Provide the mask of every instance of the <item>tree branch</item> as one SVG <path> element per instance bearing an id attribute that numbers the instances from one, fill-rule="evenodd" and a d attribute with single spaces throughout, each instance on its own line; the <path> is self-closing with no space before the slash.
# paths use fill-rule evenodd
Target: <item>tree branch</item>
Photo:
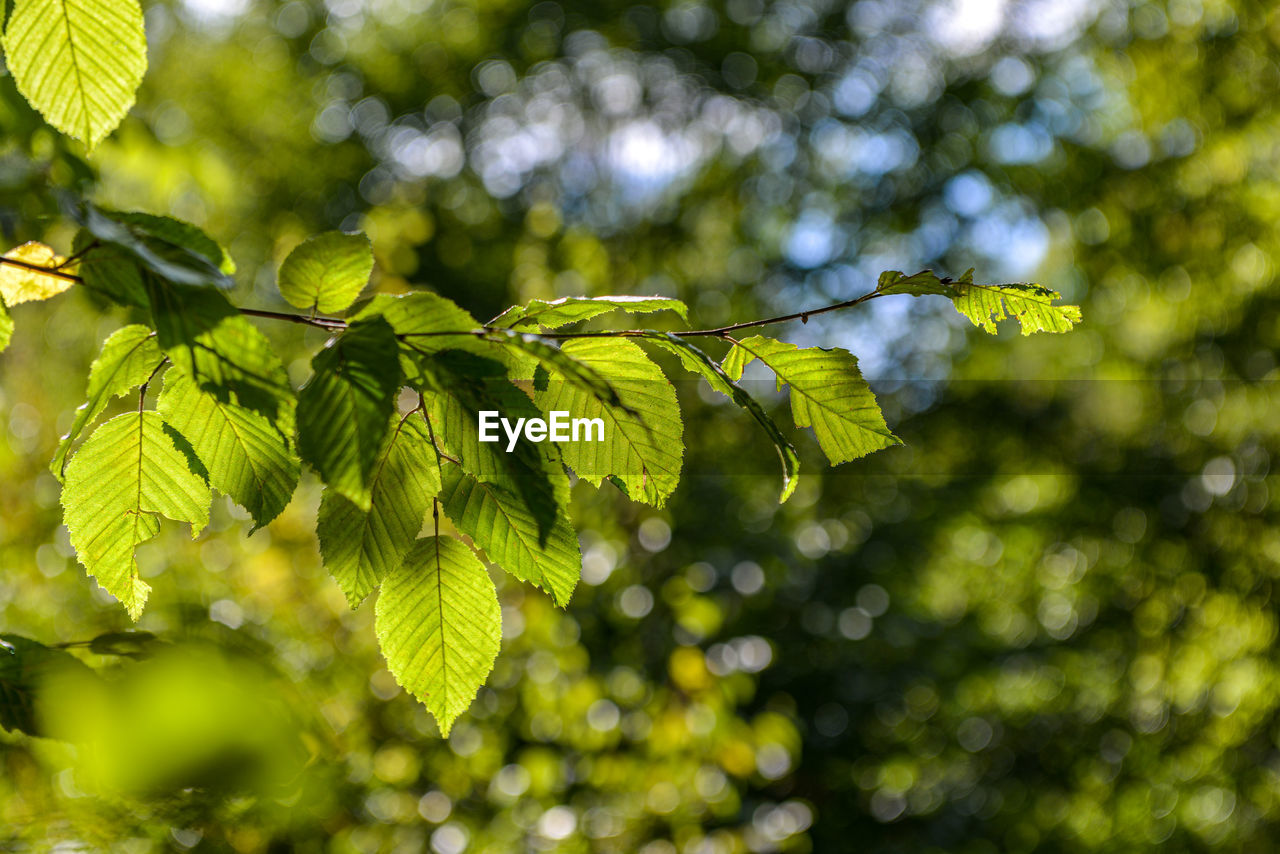
<path id="1" fill-rule="evenodd" d="M 259 309 L 243 308 L 238 308 L 239 313 L 248 316 L 269 319 L 278 320 L 333 330 L 345 329 L 348 325 L 347 321 L 341 319 L 281 312 Z"/>
<path id="2" fill-rule="evenodd" d="M 796 320 L 806 323 L 810 317 L 853 307 L 884 295 L 878 291 L 872 291 L 856 298 L 810 310 L 707 329 L 675 331 L 669 333 L 677 337 L 707 337 L 726 338 L 733 332 Z M 242 315 L 312 326 L 338 332 L 350 325 L 345 319 L 240 307 L 238 311 Z M 544 338 L 563 340 L 581 338 L 624 337 L 641 337 L 651 334 L 654 330 L 630 329 L 589 332 L 559 332 L 547 331 L 532 333 Z M 0 265 L 6 265 L 81 284 L 85 281 L 79 275 L 17 259 L 0 256 Z M 439 331 L 400 334 L 399 338 L 452 336 L 463 335 L 483 337 L 489 333 L 508 330 L 487 325 L 473 330 Z"/>

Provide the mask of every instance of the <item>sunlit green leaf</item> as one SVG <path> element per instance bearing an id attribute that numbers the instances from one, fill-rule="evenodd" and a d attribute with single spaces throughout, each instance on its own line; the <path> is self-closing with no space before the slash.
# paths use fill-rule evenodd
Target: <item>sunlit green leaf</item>
<path id="1" fill-rule="evenodd" d="M 99 355 L 90 368 L 86 402 L 78 409 L 70 430 L 61 440 L 49 467 L 60 480 L 63 476 L 67 458 L 72 446 L 86 427 L 99 417 L 113 398 L 120 396 L 144 384 L 160 365 L 165 357 L 157 342 L 155 333 L 145 326 L 134 324 L 120 328 L 104 341 Z"/>
<path id="2" fill-rule="evenodd" d="M 526 394 L 509 381 L 501 364 L 469 353 L 445 351 L 424 362 L 426 403 L 437 437 L 448 453 L 458 460 L 466 472 L 484 481 L 502 480 L 519 496 L 526 512 L 536 520 L 540 537 L 545 537 L 556 522 L 556 503 L 547 499 L 555 494 L 552 483 L 564 473 L 555 444 L 519 441 L 509 453 L 507 439 L 497 442 L 480 442 L 477 417 L 481 411 L 497 411 L 510 420 L 542 417 L 541 413 Z"/>
<path id="3" fill-rule="evenodd" d="M 325 489 L 316 523 L 323 563 L 343 590 L 351 606 L 355 607 L 393 570 L 401 564 L 420 532 L 431 500 L 440 490 L 440 470 L 422 414 L 413 413 L 395 421 L 380 452 L 369 483 L 370 505 L 365 511 L 332 489 Z"/>
<path id="4" fill-rule="evenodd" d="M 90 151 L 120 123 L 134 102 L 137 89 L 147 69 L 147 53 L 142 12 L 136 0 L 25 0 L 15 3 L 4 33 L 5 62 L 20 92 L 55 128 L 84 142 Z"/>
<path id="5" fill-rule="evenodd" d="M 287 505 L 298 483 L 300 463 L 277 428 L 259 413 L 219 399 L 213 394 L 199 388 L 176 366 L 165 374 L 163 391 L 157 401 L 157 408 L 168 424 L 186 439 L 206 469 L 212 486 L 229 496 L 249 512 L 258 528 L 273 520 Z"/>
<path id="6" fill-rule="evenodd" d="M 281 295 L 290 303 L 298 308 L 326 313 L 339 312 L 352 304 L 369 281 L 374 261 L 370 241 L 366 235 L 331 231 L 309 238 L 291 252 L 280 267 L 278 285 Z"/>
<path id="7" fill-rule="evenodd" d="M 214 395 L 218 400 L 252 410 L 276 425 L 283 435 L 292 436 L 294 425 L 295 396 L 282 363 L 266 338 L 252 323 L 233 308 L 222 293 L 212 289 L 166 284 L 150 276 L 147 281 L 152 314 L 159 344 L 171 361 L 204 390 Z"/>
<path id="8" fill-rule="evenodd" d="M 568 479 L 560 473 L 554 491 L 548 491 L 542 500 L 557 508 L 554 523 L 547 532 L 540 530 L 539 520 L 530 512 L 526 498 L 502 480 L 479 481 L 451 465 L 445 469 L 441 498 L 444 510 L 456 527 L 483 549 L 491 560 L 516 577 L 534 584 L 551 594 L 558 604 L 567 605 L 580 575 L 581 559 L 576 532 L 564 510 L 568 496 Z"/>
<path id="9" fill-rule="evenodd" d="M 806 348 L 758 336 L 739 340 L 722 364 L 726 373 L 736 382 L 751 359 L 758 359 L 775 372 L 779 387 L 789 386 L 793 416 L 798 427 L 813 427 L 820 446 L 834 466 L 902 442 L 888 428 L 875 397 L 858 369 L 856 359 L 844 349 Z"/>
<path id="10" fill-rule="evenodd" d="M 969 270 L 955 285 L 958 295 L 952 300 L 957 310 L 977 326 L 992 334 L 996 332 L 998 322 L 1009 317 L 1017 319 L 1023 336 L 1042 331 L 1056 333 L 1069 332 L 1082 318 L 1079 306 L 1053 304 L 1061 298 L 1061 294 L 1036 284 L 979 285 L 972 282 L 973 270 Z"/>
<path id="11" fill-rule="evenodd" d="M 464 544 L 454 538 L 437 536 L 419 540 L 402 565 L 384 579 L 376 604 L 376 629 L 383 654 L 396 681 L 429 709 L 446 736 L 456 718 L 467 710 L 492 668 L 501 644 L 501 611 L 494 586 L 483 564 Z"/>
<path id="12" fill-rule="evenodd" d="M 488 356 L 495 348 L 478 340 L 474 332 L 481 326 L 470 314 L 448 299 L 427 291 L 420 291 L 403 296 L 377 295 L 354 316 L 354 320 L 365 320 L 381 316 L 392 328 L 400 339 L 401 363 L 407 382 L 417 385 L 420 381 L 419 361 L 443 350 L 460 349 Z M 467 333 L 457 335 L 439 334 L 449 332 Z"/>
<path id="13" fill-rule="evenodd" d="M 386 321 L 376 317 L 354 323 L 312 360 L 313 376 L 299 392 L 297 412 L 299 433 L 298 444 L 302 458 L 316 468 L 325 484 L 367 512 L 371 499 L 371 477 L 387 434 L 401 381 L 396 335 Z"/>
<path id="14" fill-rule="evenodd" d="M 140 616 L 150 588 L 139 576 L 135 553 L 137 546 L 157 535 L 160 525 L 158 514 L 191 525 L 194 537 L 207 523 L 211 496 L 205 479 L 191 470 L 188 458 L 179 450 L 162 416 L 150 411 L 123 414 L 99 426 L 69 463 L 61 499 L 70 540 L 82 564 L 107 592 L 119 600 L 135 621 Z"/>
<path id="15" fill-rule="evenodd" d="M 564 353 L 604 374 L 618 395 L 619 405 L 603 401 L 553 373 L 547 389 L 535 392 L 534 398 L 542 412 L 567 411 L 571 418 L 603 419 L 604 441 L 567 442 L 562 448 L 565 463 L 584 479 L 595 484 L 612 474 L 626 484 L 631 497 L 660 507 L 678 483 L 683 457 L 682 423 L 674 390 L 661 371 L 633 341 L 614 338 L 573 339 L 563 346 Z"/>

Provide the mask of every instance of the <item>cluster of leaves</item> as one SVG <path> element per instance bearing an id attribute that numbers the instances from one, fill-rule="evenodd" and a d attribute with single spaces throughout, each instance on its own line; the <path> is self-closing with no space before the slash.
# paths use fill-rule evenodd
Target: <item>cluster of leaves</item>
<path id="1" fill-rule="evenodd" d="M 88 376 L 88 399 L 55 453 L 51 468 L 63 482 L 62 504 L 71 542 L 88 572 L 137 619 L 151 589 L 140 577 L 135 550 L 158 533 L 162 518 L 190 524 L 194 537 L 208 524 L 212 489 L 230 496 L 262 527 L 286 508 L 306 461 L 326 486 L 316 522 L 322 558 L 354 608 L 377 588 L 376 631 L 390 669 L 403 686 L 426 704 L 446 733 L 486 679 L 501 645 L 501 615 L 493 583 L 475 550 L 440 531 L 441 512 L 487 559 L 566 605 L 577 583 L 581 560 L 575 529 L 566 512 L 571 473 L 599 487 L 606 479 L 633 499 L 660 507 L 677 486 L 683 461 L 682 421 L 675 390 L 641 345 L 669 354 L 743 408 L 772 437 L 784 464 L 783 501 L 795 490 L 799 456 L 765 409 L 737 384 L 749 362 L 759 359 L 789 389 L 795 425 L 810 428 L 833 465 L 897 444 L 853 355 L 842 349 L 803 348 L 762 336 L 733 337 L 739 327 L 676 333 L 631 329 L 614 332 L 562 332 L 563 327 L 615 311 L 687 313 L 680 301 L 659 297 L 569 297 L 511 308 L 485 325 L 434 292 L 376 296 L 353 309 L 373 270 L 373 254 L 365 236 L 331 231 L 301 243 L 279 268 L 279 293 L 305 315 L 239 310 L 221 293 L 235 267 L 215 241 L 190 224 L 140 213 L 112 214 L 87 206 L 70 261 L 39 244 L 27 244 L 4 256 L 0 287 L 5 304 L 54 295 L 76 282 L 148 318 L 108 336 Z M 1034 285 L 974 286 L 971 273 L 953 283 L 926 272 L 909 277 L 890 272 L 871 296 L 944 294 L 978 325 L 994 330 L 994 320 L 1012 313 L 1026 331 L 1065 331 L 1080 317 L 1075 307 L 1052 305 L 1058 295 Z M 558 411 L 604 423 L 603 442 L 521 442 L 512 449 L 480 439 L 477 414 L 485 409 L 528 420 Z M 332 336 L 312 360 L 312 377 L 294 394 L 282 362 L 248 315 L 275 316 L 322 327 Z M 73 455 L 72 449 L 115 399 L 137 390 L 138 406 L 95 427 Z M 719 363 L 688 341 L 699 334 L 728 341 L 728 355 Z M 146 408 L 148 389 L 163 380 L 153 408 Z"/>

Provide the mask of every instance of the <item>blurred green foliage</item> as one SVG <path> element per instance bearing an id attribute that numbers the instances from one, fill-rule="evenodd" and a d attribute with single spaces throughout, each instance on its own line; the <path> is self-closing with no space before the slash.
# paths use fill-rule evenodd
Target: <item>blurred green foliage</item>
<path id="1" fill-rule="evenodd" d="M 1003 851 L 1269 850 L 1277 844 L 1280 695 L 1272 589 L 1280 561 L 1269 454 L 1275 449 L 1279 179 L 1276 172 L 1279 17 L 1270 4 L 1211 0 L 1100 4 L 906 2 L 514 3 L 451 0 L 422 9 L 401 0 L 266 3 L 193 1 L 146 8 L 153 63 L 133 114 L 87 165 L 0 81 L 0 226 L 8 239 L 70 243 L 55 192 L 88 192 L 101 204 L 187 217 L 229 245 L 243 274 L 239 302 L 272 307 L 270 271 L 305 234 L 341 225 L 372 235 L 382 291 L 430 286 L 485 318 L 516 301 L 573 294 L 662 293 L 687 299 L 700 326 L 857 296 L 885 269 L 985 267 L 1043 282 L 1084 307 L 1086 323 L 1068 337 L 986 340 L 921 300 L 814 319 L 783 333 L 801 344 L 843 345 L 858 354 L 904 447 L 809 478 L 781 508 L 768 440 L 710 395 L 685 394 L 690 473 L 662 513 L 587 491 L 575 495 L 586 579 L 567 610 L 503 578 L 504 644 L 494 676 L 446 742 L 379 665 L 368 603 L 354 613 L 320 567 L 312 531 L 314 484 L 270 527 L 246 539 L 247 520 L 225 507 L 199 542 L 167 534 L 140 554 L 154 597 L 142 624 L 163 646 L 144 661 L 70 648 L 105 684 L 61 705 L 79 743 L 0 735 L 0 849 L 149 851 L 582 851 L 698 854 L 788 851 Z M 5 631 L 53 645 L 125 628 L 123 614 L 83 578 L 68 547 L 47 462 L 80 397 L 77 378 L 116 318 L 78 293 L 14 310 L 19 330 L 1 362 L 0 616 Z M 316 332 L 269 328 L 284 347 Z"/>

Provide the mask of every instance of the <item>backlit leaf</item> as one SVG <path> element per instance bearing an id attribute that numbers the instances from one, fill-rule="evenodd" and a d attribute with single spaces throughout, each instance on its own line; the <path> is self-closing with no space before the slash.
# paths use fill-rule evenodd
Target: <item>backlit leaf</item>
<path id="1" fill-rule="evenodd" d="M 165 375 L 163 391 L 157 401 L 157 408 L 168 424 L 186 439 L 206 469 L 212 486 L 229 496 L 249 512 L 258 528 L 273 520 L 287 505 L 298 483 L 300 463 L 277 428 L 259 413 L 219 399 L 212 393 L 202 390 L 178 368 L 174 366 Z"/>
<path id="2" fill-rule="evenodd" d="M 338 582 L 352 607 L 356 606 L 392 571 L 401 565 L 421 530 L 431 500 L 440 490 L 440 471 L 425 423 L 420 412 L 396 420 L 381 450 L 369 484 L 371 505 L 365 511 L 332 489 L 325 489 L 316 524 L 323 564 Z"/>
<path id="3" fill-rule="evenodd" d="M 972 283 L 972 269 L 955 284 L 959 295 L 952 300 L 957 310 L 977 326 L 992 334 L 996 332 L 998 321 L 1011 317 L 1017 320 L 1024 336 L 1039 332 L 1061 333 L 1070 331 L 1082 318 L 1080 306 L 1055 304 L 1062 294 L 1036 284 L 977 285 Z"/>
<path id="4" fill-rule="evenodd" d="M 371 477 L 387 434 L 401 379 L 396 336 L 385 320 L 376 317 L 354 323 L 312 360 L 313 376 L 299 392 L 297 410 L 299 431 L 298 444 L 302 458 L 316 468 L 325 484 L 367 512 L 371 499 Z"/>
<path id="5" fill-rule="evenodd" d="M 526 394 L 509 381 L 501 364 L 469 353 L 445 351 L 423 361 L 426 382 L 423 386 L 428 410 L 438 438 L 448 452 L 460 461 L 464 471 L 484 481 L 502 480 L 520 497 L 525 509 L 537 521 L 539 536 L 545 537 L 556 522 L 556 505 L 546 500 L 554 493 L 552 482 L 564 473 L 555 444 L 519 441 L 509 453 L 506 437 L 497 442 L 480 442 L 477 417 L 481 411 L 497 411 L 514 423 L 518 419 L 538 418 L 543 415 Z"/>
<path id="6" fill-rule="evenodd" d="M 86 402 L 78 409 L 70 431 L 61 439 L 50 466 L 51 470 L 58 478 L 62 479 L 71 447 L 86 427 L 99 417 L 113 398 L 123 395 L 146 382 L 160 365 L 165 357 L 158 344 L 155 333 L 145 326 L 134 324 L 119 329 L 104 341 L 99 355 L 90 368 Z"/>
<path id="7" fill-rule="evenodd" d="M 568 411 L 571 418 L 601 418 L 604 423 L 604 441 L 575 441 L 561 446 L 564 460 L 579 476 L 596 485 L 611 474 L 624 482 L 631 497 L 660 507 L 677 485 L 683 457 L 682 424 L 674 390 L 661 371 L 633 341 L 614 338 L 584 338 L 568 341 L 562 349 L 568 355 L 607 376 L 621 403 L 617 405 L 603 401 L 554 373 L 545 390 L 535 391 L 534 398 L 542 412 Z"/>
<path id="8" fill-rule="evenodd" d="M 135 621 L 139 618 L 151 587 L 140 578 L 135 556 L 137 546 L 155 536 L 160 527 L 159 514 L 175 521 L 191 523 L 193 537 L 207 524 L 211 496 L 205 480 L 190 469 L 188 459 L 178 448 L 161 415 L 149 411 L 128 413 L 109 420 L 97 428 L 70 462 L 62 497 L 64 520 L 79 560 L 104 589 L 122 603 Z"/>
<path id="9" fill-rule="evenodd" d="M 726 373 L 736 382 L 750 361 L 758 358 L 775 373 L 779 387 L 789 385 L 793 416 L 797 427 L 813 427 L 820 446 L 834 466 L 902 442 L 888 428 L 873 394 L 857 367 L 857 360 L 844 349 L 800 348 L 796 345 L 754 335 L 737 342 L 722 365 Z"/>
<path id="10" fill-rule="evenodd" d="M 436 536 L 418 541 L 402 565 L 388 575 L 381 587 L 376 607 L 376 630 L 382 652 L 397 682 L 427 707 L 437 721 L 443 734 L 447 735 L 457 717 L 467 710 L 492 668 L 501 644 L 501 611 L 492 580 L 478 558 L 458 539 Z"/>
<path id="11" fill-rule="evenodd" d="M 508 572 L 545 590 L 562 606 L 568 603 L 580 575 L 581 557 L 576 532 L 564 509 L 568 496 L 568 479 L 562 473 L 557 479 L 559 487 L 541 499 L 557 509 L 553 525 L 545 532 L 541 531 L 539 522 L 529 510 L 527 500 L 502 480 L 479 481 L 451 465 L 445 469 L 441 498 L 444 511 L 458 530 L 470 536 L 492 561 Z"/>
<path id="12" fill-rule="evenodd" d="M 283 365 L 266 338 L 252 323 L 233 308 L 222 293 L 214 289 L 168 284 L 149 276 L 147 282 L 152 314 L 159 344 L 171 361 L 204 390 L 214 395 L 218 400 L 252 410 L 272 422 L 287 437 L 293 434 L 296 399 Z"/>
<path id="13" fill-rule="evenodd" d="M 23 0 L 15 4 L 4 34 L 5 62 L 20 92 L 56 129 L 85 142 L 90 151 L 119 124 L 133 103 L 147 66 L 146 44 L 142 12 L 136 0 Z"/>
<path id="14" fill-rule="evenodd" d="M 403 296 L 377 295 L 354 316 L 354 320 L 365 320 L 375 317 L 382 317 L 400 338 L 401 362 L 407 382 L 417 385 L 420 379 L 419 360 L 448 349 L 462 349 L 485 355 L 495 348 L 478 340 L 472 332 L 479 329 L 480 325 L 469 313 L 448 299 L 428 291 L 420 291 Z M 441 332 L 459 332 L 467 334 L 449 335 Z"/>
<path id="15" fill-rule="evenodd" d="M 369 280 L 374 262 L 370 240 L 363 234 L 350 234 L 338 231 L 330 231 L 311 237 L 293 250 L 286 258 L 279 270 L 278 285 L 280 292 L 289 303 L 299 308 L 324 313 L 339 312 L 352 304 Z"/>
<path id="16" fill-rule="evenodd" d="M 21 267 L 6 264 L 0 266 L 0 295 L 5 305 L 10 307 L 24 302 L 45 300 L 64 292 L 75 283 L 65 276 L 52 275 Z M 56 254 L 52 248 L 40 242 L 29 241 L 5 253 L 3 257 L 33 265 L 53 269 L 62 264 L 66 259 Z"/>

